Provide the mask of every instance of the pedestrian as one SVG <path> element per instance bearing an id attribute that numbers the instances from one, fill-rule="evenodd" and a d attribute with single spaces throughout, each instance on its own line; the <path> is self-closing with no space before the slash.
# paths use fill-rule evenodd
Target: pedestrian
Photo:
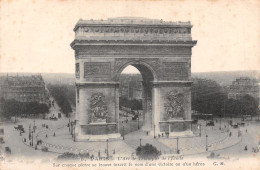
<path id="1" fill-rule="evenodd" d="M 162 138 L 164 136 L 163 132 L 162 134 Z"/>
<path id="2" fill-rule="evenodd" d="M 230 132 L 229 136 L 231 137 L 232 133 Z"/>
<path id="3" fill-rule="evenodd" d="M 148 131 L 146 132 L 147 134 L 148 137 L 148 133 L 149 133 Z"/>
<path id="4" fill-rule="evenodd" d="M 100 157 L 100 150 L 98 153 L 98 157 Z"/>
<path id="5" fill-rule="evenodd" d="M 238 133 L 238 137 L 242 136 L 241 135 L 241 131 L 239 129 Z"/>
<path id="6" fill-rule="evenodd" d="M 246 128 L 246 132 L 247 134 L 247 130 Z"/>
<path id="7" fill-rule="evenodd" d="M 46 133 L 46 138 L 48 138 L 48 135 Z"/>
<path id="8" fill-rule="evenodd" d="M 247 144 L 244 149 L 246 152 L 247 150 Z"/>
<path id="9" fill-rule="evenodd" d="M 55 137 L 56 136 L 55 133 L 55 131 L 53 136 Z"/>

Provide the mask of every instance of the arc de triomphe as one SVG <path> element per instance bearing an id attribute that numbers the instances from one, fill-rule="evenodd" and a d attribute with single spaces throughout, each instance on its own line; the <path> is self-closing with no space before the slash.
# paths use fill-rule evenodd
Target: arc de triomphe
<path id="1" fill-rule="evenodd" d="M 165 133 L 170 135 L 180 135 L 192 133 L 189 128 L 191 121 L 191 61 L 192 47 L 198 42 L 192 40 L 191 33 L 192 25 L 188 22 L 165 22 L 161 20 L 154 20 L 143 18 L 113 18 L 106 20 L 79 20 L 74 29 L 75 35 L 75 39 L 70 45 L 75 51 L 76 99 L 76 137 L 78 141 L 91 140 L 98 140 L 116 138 L 120 138 L 119 127 L 119 77 L 123 69 L 130 65 L 136 67 L 140 72 L 143 78 L 143 110 L 144 124 L 142 128 L 144 131 L 148 131 L 151 135 Z"/>

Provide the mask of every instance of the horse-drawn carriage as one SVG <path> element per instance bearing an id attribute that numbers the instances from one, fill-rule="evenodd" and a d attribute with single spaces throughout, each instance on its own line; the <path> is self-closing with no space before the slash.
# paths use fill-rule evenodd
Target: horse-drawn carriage
<path id="1" fill-rule="evenodd" d="M 17 130 L 18 130 L 22 133 L 26 132 L 25 131 L 23 125 L 19 125 L 15 127 L 14 125 L 14 129 Z"/>
<path id="2" fill-rule="evenodd" d="M 197 124 L 198 123 L 198 119 L 194 119 L 193 121 L 192 119 L 192 124 Z"/>
<path id="3" fill-rule="evenodd" d="M 210 121 L 206 123 L 206 126 L 214 126 L 214 121 Z"/>

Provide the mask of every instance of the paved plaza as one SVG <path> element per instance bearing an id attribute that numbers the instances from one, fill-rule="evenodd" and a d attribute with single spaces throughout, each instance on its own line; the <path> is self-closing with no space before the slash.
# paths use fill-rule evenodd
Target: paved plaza
<path id="1" fill-rule="evenodd" d="M 137 147 L 148 143 L 154 146 L 164 155 L 177 155 L 177 137 L 156 136 L 155 139 L 153 134 L 147 135 L 146 131 L 142 131 L 142 117 L 140 117 L 140 121 L 132 120 L 130 116 L 126 117 L 120 116 L 120 132 L 122 136 L 121 139 L 116 139 L 107 141 L 79 142 L 74 142 L 74 138 L 68 126 L 68 122 L 74 119 L 63 116 L 59 120 L 37 119 L 31 119 L 19 118 L 16 123 L 4 123 L 5 134 L 4 138 L 5 142 L 4 146 L 10 147 L 14 157 L 22 158 L 31 157 L 45 159 L 52 159 L 65 152 L 78 153 L 90 153 L 90 155 L 107 157 L 106 150 L 108 146 L 108 154 L 113 157 L 126 156 L 133 156 Z M 246 156 L 252 153 L 252 147 L 256 147 L 258 144 L 258 140 L 260 123 L 256 121 L 245 121 L 245 125 L 238 128 L 233 128 L 228 125 L 228 120 L 215 121 L 215 126 L 206 126 L 206 120 L 199 120 L 197 124 L 193 124 L 191 128 L 193 132 L 194 136 L 183 136 L 178 138 L 178 145 L 179 155 L 188 156 L 195 156 L 200 155 L 206 157 L 212 151 L 227 157 L 238 157 L 242 155 Z M 33 146 L 30 146 L 29 133 L 29 125 L 33 131 L 34 123 L 37 128 L 33 134 Z M 51 108 L 48 116 L 57 115 L 59 108 L 55 102 L 55 106 Z M 21 134 L 13 128 L 18 125 L 23 125 L 25 132 Z M 233 124 L 241 123 L 241 119 L 233 119 Z M 37 140 L 42 140 L 42 144 L 37 146 L 37 150 L 35 148 Z M 48 152 L 42 152 L 41 147 L 48 147 Z M 243 150 L 246 145 L 249 151 Z M 206 142 L 206 135 L 208 136 Z"/>
<path id="2" fill-rule="evenodd" d="M 92 154 L 97 157 L 100 152 L 100 156 L 106 156 L 105 150 L 108 148 L 109 154 L 115 157 L 120 156 L 133 155 L 135 154 L 135 150 L 140 144 L 143 145 L 147 143 L 151 144 L 161 151 L 162 155 L 177 155 L 177 138 L 160 137 L 156 136 L 155 140 L 153 135 L 148 135 L 143 131 L 137 128 L 137 123 L 129 119 L 128 123 L 124 122 L 121 125 L 121 129 L 124 124 L 125 129 L 132 128 L 132 129 L 136 128 L 136 131 L 125 133 L 124 139 L 111 140 L 107 142 L 102 141 L 98 142 L 74 142 L 73 138 L 67 126 L 69 119 L 67 118 L 62 118 L 56 121 L 39 119 L 20 119 L 16 124 L 10 123 L 4 125 L 5 129 L 5 146 L 9 146 L 12 151 L 12 155 L 16 157 L 28 157 L 55 158 L 60 154 L 65 152 L 80 153 L 84 153 L 89 152 L 91 156 Z M 180 155 L 189 156 L 202 155 L 207 156 L 212 151 L 228 157 L 237 157 L 243 155 L 248 155 L 252 153 L 252 147 L 257 146 L 258 142 L 257 136 L 260 124 L 254 121 L 252 122 L 248 121 L 245 126 L 237 129 L 227 128 L 227 122 L 222 123 L 222 129 L 220 130 L 220 124 L 218 123 L 214 126 L 205 126 L 205 121 L 202 120 L 197 123 L 201 124 L 201 136 L 199 135 L 200 131 L 197 129 L 198 125 L 193 125 L 194 136 L 180 137 L 178 139 L 178 148 L 180 152 Z M 33 136 L 34 142 L 31 147 L 28 138 L 29 125 L 33 126 L 34 122 L 37 127 Z M 13 127 L 21 123 L 25 128 L 26 132 L 21 135 Z M 42 145 L 38 146 L 37 150 L 35 150 L 36 140 L 42 140 Z M 40 148 L 44 146 L 48 147 L 48 152 L 42 152 Z M 208 135 L 207 142 L 208 151 L 206 151 L 206 134 Z M 247 144 L 248 152 L 243 150 Z M 48 128 L 42 126 L 43 124 L 48 125 Z M 241 136 L 238 135 L 238 131 L 241 131 Z M 27 138 L 26 142 L 23 142 L 24 138 Z"/>

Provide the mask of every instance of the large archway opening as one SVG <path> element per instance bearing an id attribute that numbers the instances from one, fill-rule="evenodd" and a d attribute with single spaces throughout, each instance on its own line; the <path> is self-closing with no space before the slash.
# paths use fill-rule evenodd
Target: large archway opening
<path id="1" fill-rule="evenodd" d="M 143 130 L 149 132 L 152 128 L 152 113 L 153 115 L 152 106 L 153 101 L 152 96 L 152 83 L 155 79 L 152 70 L 147 65 L 141 64 L 132 63 L 122 67 L 118 80 L 120 82 L 119 89 L 119 130 L 122 136 L 128 133 L 139 130 Z"/>

